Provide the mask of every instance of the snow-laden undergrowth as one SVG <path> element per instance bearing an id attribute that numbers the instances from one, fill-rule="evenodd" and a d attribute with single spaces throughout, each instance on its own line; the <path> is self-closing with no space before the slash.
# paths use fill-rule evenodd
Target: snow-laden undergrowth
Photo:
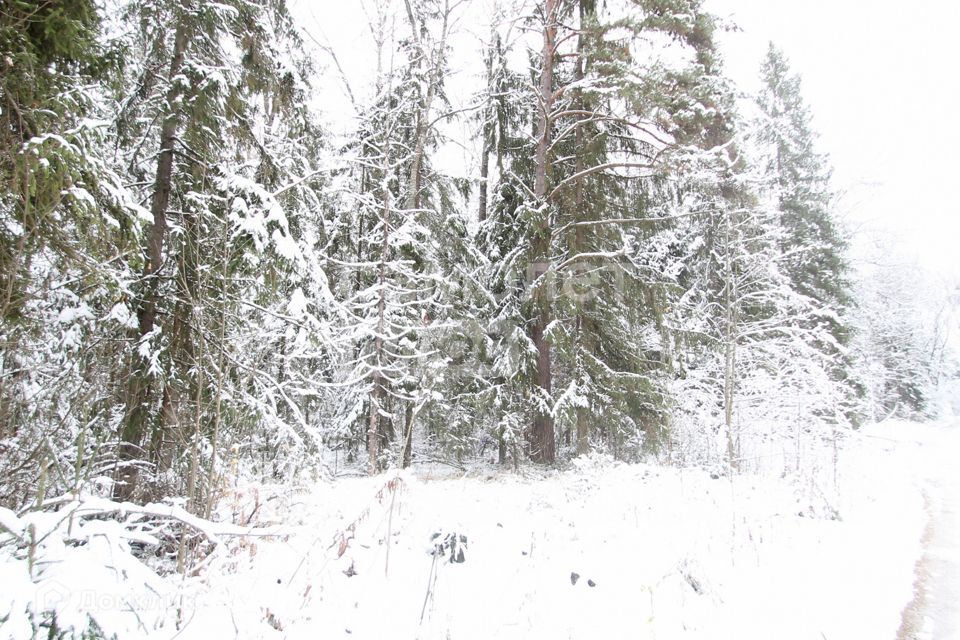
<path id="1" fill-rule="evenodd" d="M 743 475 L 732 479 L 697 470 L 618 464 L 606 458 L 586 458 L 565 472 L 455 476 L 418 473 L 338 480 L 295 494 L 262 487 L 238 492 L 223 508 L 240 525 L 200 522 L 177 507 L 120 505 L 92 497 L 29 513 L 0 512 L 0 637 L 28 638 L 55 614 L 60 630 L 98 627 L 104 636 L 123 638 L 615 638 L 893 638 L 912 591 L 912 572 L 924 523 L 921 487 L 924 465 L 944 463 L 944 451 L 957 449 L 953 431 L 906 424 L 887 424 L 847 438 L 835 469 L 823 465 L 817 480 Z M 166 544 L 175 548 L 181 531 L 190 533 L 190 552 L 204 557 L 184 578 L 162 562 L 144 558 L 145 551 Z"/>

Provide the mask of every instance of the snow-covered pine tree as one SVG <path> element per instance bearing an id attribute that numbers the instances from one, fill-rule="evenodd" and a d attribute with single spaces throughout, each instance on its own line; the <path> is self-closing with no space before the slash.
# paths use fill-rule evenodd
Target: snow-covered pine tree
<path id="1" fill-rule="evenodd" d="M 127 196 L 111 160 L 111 141 L 107 132 L 112 106 L 104 97 L 104 87 L 115 74 L 116 53 L 101 34 L 101 18 L 94 3 L 77 2 L 61 7 L 53 4 L 7 3 L 0 15 L 0 218 L 0 475 L 0 503 L 14 507 L 81 485 L 103 470 L 103 456 L 118 418 L 112 392 L 122 346 L 116 337 L 130 319 L 122 302 L 128 292 L 124 257 L 135 241 L 138 204 Z"/>
<path id="2" fill-rule="evenodd" d="M 791 72 L 786 56 L 771 43 L 761 68 L 761 90 L 756 100 L 760 113 L 756 124 L 758 144 L 757 161 L 765 170 L 770 188 L 776 193 L 783 229 L 783 252 L 789 256 L 783 268 L 789 276 L 794 290 L 820 308 L 822 312 L 812 322 L 827 326 L 834 339 L 820 346 L 827 353 L 839 354 L 850 338 L 850 329 L 845 318 L 852 306 L 846 249 L 847 241 L 834 216 L 828 159 L 816 150 L 816 135 L 812 128 L 810 112 L 803 99 L 800 78 Z M 851 400 L 854 392 L 848 364 L 841 358 L 833 375 L 841 382 L 850 385 Z"/>
<path id="3" fill-rule="evenodd" d="M 499 464 L 506 464 L 509 455 L 516 466 L 519 462 L 530 411 L 527 401 L 534 377 L 533 346 L 527 334 L 522 307 L 525 295 L 529 260 L 525 244 L 526 222 L 523 218 L 525 193 L 532 174 L 533 148 L 529 133 L 534 127 L 536 108 L 526 97 L 529 81 L 526 73 L 511 68 L 508 61 L 514 46 L 511 28 L 503 29 L 500 23 L 512 24 L 512 15 L 497 15 L 486 48 L 485 88 L 477 100 L 484 106 L 478 113 L 481 139 L 478 229 L 476 247 L 481 257 L 476 315 L 479 339 L 474 341 L 475 353 L 480 362 L 477 391 L 478 411 L 475 421 L 496 444 Z"/>

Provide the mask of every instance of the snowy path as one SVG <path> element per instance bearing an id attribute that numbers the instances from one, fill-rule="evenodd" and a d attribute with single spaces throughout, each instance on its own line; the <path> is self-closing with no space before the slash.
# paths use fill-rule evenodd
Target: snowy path
<path id="1" fill-rule="evenodd" d="M 960 544 L 960 478 L 957 473 L 957 462 L 960 458 L 960 423 L 956 423 L 926 446 L 933 447 L 928 474 L 927 509 L 930 518 L 924 537 L 924 554 L 917 564 L 914 599 L 903 613 L 902 623 L 897 640 L 960 640 Z"/>

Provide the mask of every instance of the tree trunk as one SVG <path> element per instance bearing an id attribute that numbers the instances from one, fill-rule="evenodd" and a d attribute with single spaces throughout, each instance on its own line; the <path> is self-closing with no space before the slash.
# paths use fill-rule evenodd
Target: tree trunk
<path id="1" fill-rule="evenodd" d="M 584 54 L 584 26 L 587 16 L 592 16 L 595 10 L 595 0 L 581 0 L 579 5 L 580 21 L 580 31 L 578 35 L 577 54 L 577 63 L 574 74 L 574 82 L 578 83 L 585 78 L 587 61 Z M 576 407 L 576 455 L 586 455 L 589 451 L 589 411 L 583 407 Z M 580 300 L 576 317 L 576 335 L 579 351 L 577 373 L 582 375 L 584 367 L 582 351 L 590 347 L 584 335 L 584 316 L 581 305 L 585 304 L 587 300 Z M 574 147 L 578 152 L 575 167 L 575 175 L 581 174 L 585 170 L 583 147 L 584 142 L 583 125 L 579 120 L 574 131 L 575 139 Z M 573 216 L 579 220 L 584 210 L 583 178 L 578 178 L 575 182 L 575 198 Z M 584 227 L 576 226 L 574 232 L 574 246 L 571 255 L 576 255 L 584 250 Z M 582 91 L 578 89 L 575 93 L 575 107 L 583 111 L 587 109 Z"/>
<path id="2" fill-rule="evenodd" d="M 179 83 L 174 81 L 183 64 L 188 40 L 186 31 L 181 24 L 177 29 L 168 77 L 170 85 L 166 97 L 167 113 L 161 127 L 159 154 L 151 207 L 153 222 L 147 241 L 146 260 L 143 271 L 144 286 L 138 310 L 138 337 L 141 342 L 154 331 L 156 321 L 157 306 L 159 301 L 159 273 L 163 265 L 165 236 L 167 227 L 166 215 L 171 191 L 175 143 L 179 120 L 179 114 L 175 106 L 181 92 Z M 130 499 L 137 489 L 138 471 L 135 463 L 143 458 L 142 446 L 150 420 L 151 380 L 149 357 L 142 356 L 137 352 L 127 394 L 125 424 L 122 431 L 119 453 L 120 465 L 115 493 L 120 500 Z"/>
<path id="3" fill-rule="evenodd" d="M 538 141 L 535 159 L 535 178 L 534 193 L 540 206 L 546 206 L 547 182 L 550 165 L 548 156 L 551 137 L 551 112 L 553 108 L 553 68 L 557 27 L 558 0 L 546 0 L 540 87 L 542 111 L 538 129 Z M 551 349 L 549 340 L 546 334 L 551 318 L 548 293 L 545 289 L 545 283 L 541 282 L 542 289 L 535 296 L 539 308 L 535 315 L 531 330 L 531 338 L 537 350 L 537 364 L 536 383 L 542 393 L 545 403 L 552 395 Z M 549 464 L 555 461 L 555 438 L 553 416 L 537 402 L 531 433 L 531 457 L 534 461 Z M 533 247 L 536 259 L 546 261 L 549 257 L 551 242 L 551 231 L 548 221 L 543 229 L 537 232 L 534 238 Z"/>
<path id="4" fill-rule="evenodd" d="M 381 376 L 381 369 L 384 363 L 383 352 L 383 338 L 385 326 L 386 296 L 386 275 L 389 245 L 390 215 L 392 204 L 390 188 L 387 183 L 390 172 L 390 129 L 380 135 L 379 148 L 374 147 L 381 155 L 381 168 L 370 177 L 373 190 L 380 189 L 379 198 L 382 211 L 379 217 L 382 228 L 380 255 L 377 278 L 379 286 L 377 310 L 377 327 L 374 339 L 374 368 L 371 375 L 367 437 L 368 473 L 374 476 L 379 470 L 379 416 L 383 390 Z M 385 26 L 385 4 L 377 7 L 380 21 L 374 31 L 377 55 L 377 82 L 376 95 L 383 93 L 383 52 L 385 37 L 383 30 Z M 411 7 L 407 1 L 407 9 L 411 24 L 415 24 Z M 370 230 L 373 231 L 375 224 L 372 220 Z"/>
<path id="5" fill-rule="evenodd" d="M 386 317 L 386 274 L 390 248 L 390 214 L 392 203 L 390 189 L 383 179 L 381 186 L 382 214 L 381 218 L 382 230 L 378 279 L 379 287 L 377 310 L 377 327 L 374 342 L 374 357 L 375 367 L 372 378 L 373 385 L 370 398 L 370 413 L 367 437 L 368 457 L 368 470 L 371 476 L 379 471 L 380 412 L 384 393 L 384 382 L 381 370 L 385 363 L 383 337 L 387 328 Z M 390 167 L 389 141 L 385 141 L 383 149 L 383 177 L 389 175 Z"/>
<path id="6" fill-rule="evenodd" d="M 222 408 L 226 346 L 225 341 L 225 327 L 227 319 L 226 306 L 226 296 L 221 299 L 217 344 L 218 350 L 216 370 L 217 374 L 217 380 L 214 403 L 213 422 L 210 441 L 211 457 L 206 489 L 207 493 L 203 517 L 209 519 L 214 507 L 214 503 L 217 497 L 217 487 L 219 483 L 218 462 L 218 452 L 220 429 L 222 418 Z M 225 220 L 221 230 L 221 278 L 222 286 L 226 287 L 229 270 L 229 252 L 228 245 L 229 237 L 227 224 Z"/>
<path id="7" fill-rule="evenodd" d="M 739 470 L 739 462 L 737 452 L 737 439 L 734 429 L 734 407 L 737 367 L 736 363 L 737 317 L 736 303 L 737 292 L 735 266 L 733 262 L 735 226 L 734 211 L 727 211 L 726 218 L 725 276 L 726 280 L 724 289 L 725 325 L 724 347 L 725 351 L 724 378 L 724 416 L 727 444 L 727 456 L 730 469 L 735 472 Z"/>
<path id="8" fill-rule="evenodd" d="M 534 418 L 533 429 L 533 437 L 531 441 L 531 457 L 534 461 L 549 464 L 555 462 L 555 435 L 553 418 L 549 411 L 541 410 L 538 404 Z M 551 354 L 549 342 L 544 334 L 544 329 L 550 321 L 547 312 L 541 312 L 532 328 L 532 339 L 537 348 L 538 353 L 536 383 L 548 399 L 552 390 Z"/>
<path id="9" fill-rule="evenodd" d="M 367 436 L 368 460 L 368 474 L 375 475 L 379 470 L 379 416 L 381 397 L 382 393 L 378 374 L 375 373 L 373 387 L 370 399 L 369 420 Z"/>
<path id="10" fill-rule="evenodd" d="M 487 218 L 488 198 L 489 162 L 492 149 L 492 132 L 493 126 L 489 123 L 484 123 L 484 137 L 480 168 L 479 195 L 478 220 L 482 224 Z"/>
<path id="11" fill-rule="evenodd" d="M 186 444 L 188 440 L 182 426 L 181 398 L 196 395 L 196 389 L 186 391 L 183 387 L 189 375 L 179 375 L 189 371 L 198 364 L 194 347 L 194 325 L 193 316 L 199 300 L 199 257 L 201 237 L 201 222 L 197 213 L 182 214 L 184 231 L 176 280 L 177 299 L 174 305 L 169 350 L 171 366 L 171 376 L 163 382 L 163 397 L 159 423 L 154 431 L 151 458 L 161 473 L 170 469 L 177 455 L 177 446 Z"/>
<path id="12" fill-rule="evenodd" d="M 407 468 L 411 465 L 412 459 L 412 437 L 414 417 L 414 406 L 412 402 L 408 402 L 405 409 L 404 426 L 404 444 L 402 456 L 402 468 Z"/>
<path id="13" fill-rule="evenodd" d="M 497 35 L 494 28 L 491 38 L 486 62 L 487 86 L 487 105 L 485 111 L 482 135 L 483 135 L 480 168 L 478 221 L 483 223 L 487 219 L 490 156 L 493 151 L 495 130 L 494 121 L 496 114 L 492 104 L 495 89 L 493 75 L 494 51 Z"/>
<path id="14" fill-rule="evenodd" d="M 379 290 L 377 333 L 374 340 L 375 355 L 374 359 L 376 368 L 373 374 L 373 386 L 370 398 L 370 413 L 367 438 L 369 465 L 368 470 L 371 476 L 379 472 L 379 441 L 380 431 L 379 427 L 381 406 L 383 397 L 383 385 L 381 368 L 384 364 L 383 350 L 383 333 L 386 328 L 385 308 L 386 298 L 386 261 L 389 248 L 389 223 L 387 218 L 388 206 L 384 206 L 383 233 L 379 278 L 380 292 Z"/>

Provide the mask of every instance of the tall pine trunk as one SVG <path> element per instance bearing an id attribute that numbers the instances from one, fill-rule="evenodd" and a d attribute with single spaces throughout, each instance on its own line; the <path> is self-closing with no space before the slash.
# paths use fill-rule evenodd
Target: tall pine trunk
<path id="1" fill-rule="evenodd" d="M 538 141 L 535 158 L 535 177 L 534 192 L 539 206 L 546 206 L 547 181 L 550 170 L 549 151 L 551 139 L 551 114 L 554 102 L 553 87 L 553 69 L 556 46 L 558 0 L 546 0 L 544 20 L 542 62 L 540 81 L 540 92 L 542 113 L 538 127 Z M 552 392 L 551 347 L 547 333 L 551 319 L 550 302 L 545 282 L 540 282 L 541 288 L 535 298 L 537 308 L 531 329 L 531 337 L 537 352 L 536 383 L 542 393 L 542 401 L 548 402 Z M 538 402 L 535 408 L 531 436 L 531 456 L 534 461 L 544 463 L 553 463 L 555 459 L 555 435 L 553 418 L 549 410 Z M 548 219 L 534 237 L 534 256 L 539 261 L 548 262 L 552 237 L 548 214 Z M 540 274 L 538 269 L 534 276 L 546 279 L 544 274 Z"/>

